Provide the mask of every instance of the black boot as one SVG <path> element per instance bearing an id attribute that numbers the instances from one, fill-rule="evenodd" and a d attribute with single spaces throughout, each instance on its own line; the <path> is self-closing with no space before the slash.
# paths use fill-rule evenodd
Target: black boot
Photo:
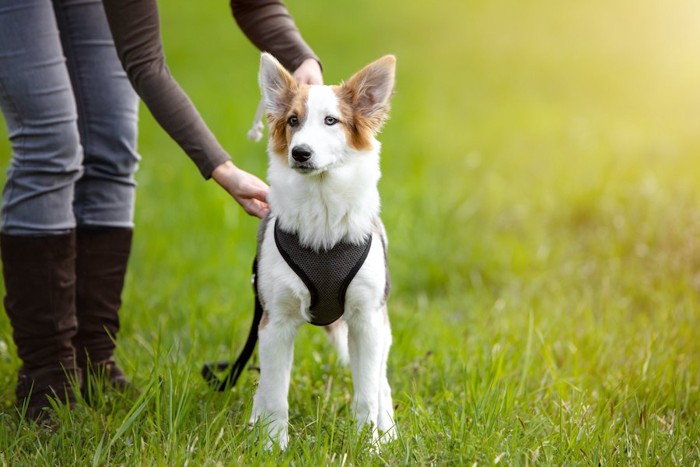
<path id="1" fill-rule="evenodd" d="M 72 341 L 76 349 L 78 365 L 84 370 L 86 383 L 83 393 L 88 400 L 95 385 L 103 386 L 107 385 L 120 390 L 128 390 L 132 389 L 128 380 L 113 360 L 116 336 L 120 328 L 119 313 L 121 305 L 121 296 L 131 247 L 132 229 L 103 227 L 89 228 L 77 229 L 76 292 L 76 310 L 79 330 Z"/>
<path id="2" fill-rule="evenodd" d="M 13 329 L 13 338 L 22 363 L 16 388 L 18 406 L 27 405 L 26 417 L 37 420 L 47 417 L 50 405 L 49 398 L 53 397 L 71 406 L 75 401 L 71 385 L 79 384 L 81 373 L 75 364 L 75 351 L 72 343 L 77 327 L 75 308 L 75 233 L 48 236 L 16 236 L 1 234 L 0 245 L 6 291 L 4 302 L 6 311 Z"/>

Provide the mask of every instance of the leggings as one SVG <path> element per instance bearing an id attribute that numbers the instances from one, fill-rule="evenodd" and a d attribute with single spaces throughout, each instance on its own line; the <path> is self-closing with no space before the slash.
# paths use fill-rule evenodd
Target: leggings
<path id="1" fill-rule="evenodd" d="M 95 226 L 132 228 L 135 191 L 134 176 L 139 160 L 136 148 L 138 117 L 138 100 L 119 61 L 100 0 L 0 0 L 0 105 L 7 127 L 12 152 L 0 211 L 0 229 L 7 235 L 46 235 L 61 234 L 82 226 Z"/>

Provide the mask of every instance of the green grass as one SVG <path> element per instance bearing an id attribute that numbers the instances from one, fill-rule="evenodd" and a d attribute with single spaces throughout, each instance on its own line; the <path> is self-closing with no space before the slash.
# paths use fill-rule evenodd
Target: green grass
<path id="1" fill-rule="evenodd" d="M 291 441 L 287 452 L 265 453 L 247 423 L 257 375 L 249 372 L 229 394 L 213 394 L 197 375 L 201 362 L 232 357 L 244 341 L 252 314 L 249 274 L 257 224 L 211 182 L 202 182 L 195 168 L 143 110 L 136 239 L 124 296 L 123 326 L 116 358 L 144 393 L 136 402 L 110 396 L 92 408 L 81 403 L 73 412 L 59 411 L 61 424 L 54 433 L 21 422 L 13 406 L 13 387 L 18 365 L 7 320 L 0 321 L 0 464 L 320 465 L 381 464 L 699 464 L 700 434 L 700 161 L 700 49 L 696 35 L 700 9 L 689 0 L 667 5 L 654 1 L 524 2 L 451 1 L 416 5 L 397 1 L 290 2 L 289 6 L 306 37 L 324 61 L 327 82 L 337 82 L 385 52 L 398 55 L 398 81 L 391 119 L 383 132 L 383 215 L 390 239 L 390 260 L 394 289 L 390 302 L 394 339 L 389 368 L 400 438 L 373 455 L 350 417 L 351 378 L 348 370 L 338 365 L 321 331 L 303 327 L 297 342 L 290 398 Z M 203 7 L 191 1 L 161 2 L 165 44 L 171 69 L 239 166 L 262 176 L 267 162 L 262 146 L 244 140 L 257 104 L 257 54 L 237 30 L 223 1 Z M 8 165 L 9 146 L 2 137 L 0 163 Z"/>

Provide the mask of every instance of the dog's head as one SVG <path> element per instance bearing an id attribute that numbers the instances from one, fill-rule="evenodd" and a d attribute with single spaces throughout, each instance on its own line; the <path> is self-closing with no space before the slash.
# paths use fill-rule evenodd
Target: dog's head
<path id="1" fill-rule="evenodd" d="M 271 54 L 262 53 L 259 80 L 265 105 L 270 133 L 270 152 L 286 161 L 289 167 L 300 173 L 309 174 L 318 174 L 338 165 L 359 152 L 370 151 L 375 147 L 375 136 L 388 116 L 389 102 L 393 91 L 396 61 L 394 56 L 385 56 L 368 65 L 345 82 L 336 86 L 300 85 Z"/>

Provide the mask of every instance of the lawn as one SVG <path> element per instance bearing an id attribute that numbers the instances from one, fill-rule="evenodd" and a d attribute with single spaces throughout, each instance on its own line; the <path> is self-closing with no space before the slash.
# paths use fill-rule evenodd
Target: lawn
<path id="1" fill-rule="evenodd" d="M 369 451 L 365 434 L 355 432 L 350 414 L 351 380 L 349 370 L 338 364 L 322 331 L 305 326 L 298 337 L 290 394 L 290 444 L 287 451 L 267 453 L 247 425 L 257 374 L 249 371 L 233 390 L 224 394 L 210 392 L 198 374 L 202 362 L 233 357 L 243 343 L 253 314 L 249 277 L 257 224 L 212 182 L 204 182 L 191 162 L 142 109 L 135 248 L 124 294 L 123 324 L 116 358 L 143 392 L 137 400 L 108 395 L 94 405 L 59 411 L 60 426 L 53 432 L 21 422 L 12 403 L 18 364 L 6 316 L 0 316 L 0 464 L 293 465 L 612 464 L 700 464 L 700 107 L 700 43 L 697 39 L 700 5 L 690 0 L 677 0 L 672 6 L 653 0 L 498 2 L 452 0 L 433 4 L 367 0 L 324 2 L 289 0 L 287 4 L 308 41 L 323 60 L 327 82 L 337 82 L 384 53 L 397 54 L 398 72 L 392 115 L 384 130 L 381 189 L 393 288 L 390 304 L 394 342 L 388 365 L 400 437 L 377 452 Z M 265 146 L 244 140 L 257 104 L 257 53 L 233 24 L 226 1 L 201 3 L 174 0 L 161 3 L 166 53 L 172 71 L 238 165 L 263 177 L 266 169 Z M 7 168 L 10 148 L 2 128 L 0 164 Z"/>

